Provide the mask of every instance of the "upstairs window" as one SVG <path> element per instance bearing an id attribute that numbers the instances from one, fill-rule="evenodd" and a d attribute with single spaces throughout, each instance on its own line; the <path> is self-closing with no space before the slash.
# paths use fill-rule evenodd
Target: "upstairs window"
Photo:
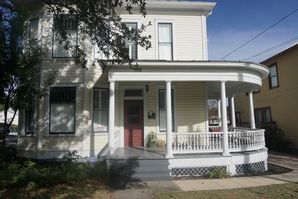
<path id="1" fill-rule="evenodd" d="M 39 18 L 34 18 L 30 20 L 29 29 L 29 39 L 32 40 L 37 40 L 38 38 L 38 30 Z"/>
<path id="2" fill-rule="evenodd" d="M 50 134 L 74 134 L 75 132 L 75 110 L 76 88 L 74 87 L 54 87 L 50 88 Z"/>
<path id="3" fill-rule="evenodd" d="M 270 65 L 269 72 L 269 83 L 270 89 L 271 89 L 275 88 L 279 86 L 278 77 L 277 65 L 275 64 L 271 66 Z"/>
<path id="4" fill-rule="evenodd" d="M 137 43 L 136 39 L 132 40 L 127 40 L 126 42 L 126 46 L 129 52 L 129 57 L 132 59 L 136 60 L 137 58 Z M 130 23 L 125 23 L 127 27 L 129 30 L 130 31 L 135 32 L 136 34 L 137 28 L 137 23 L 132 23 L 128 22 Z"/>
<path id="5" fill-rule="evenodd" d="M 170 23 L 158 23 L 158 59 L 163 60 L 173 60 L 173 46 L 172 29 L 172 24 Z"/>
<path id="6" fill-rule="evenodd" d="M 93 128 L 94 132 L 107 132 L 108 130 L 108 109 L 109 101 L 108 103 L 109 97 L 109 90 L 105 88 L 100 88 L 102 89 L 94 89 L 93 92 Z"/>
<path id="7" fill-rule="evenodd" d="M 54 58 L 73 57 L 73 51 L 69 50 L 70 49 L 65 49 L 65 40 L 64 42 L 58 32 L 58 29 L 62 29 L 65 31 L 69 45 L 71 48 L 75 48 L 75 47 L 78 43 L 78 21 L 76 16 L 65 14 L 61 14 L 59 15 L 55 15 L 54 18 L 54 23 L 53 40 L 53 44 L 52 55 Z"/>

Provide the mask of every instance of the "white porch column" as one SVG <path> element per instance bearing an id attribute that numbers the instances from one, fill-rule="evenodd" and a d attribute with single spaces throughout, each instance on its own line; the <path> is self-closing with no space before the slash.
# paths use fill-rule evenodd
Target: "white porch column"
<path id="1" fill-rule="evenodd" d="M 231 110 L 230 108 L 231 114 L 231 119 L 232 127 L 235 128 L 236 126 L 235 111 L 234 97 L 233 95 L 230 99 L 230 104 L 231 108 L 230 106 Z"/>
<path id="2" fill-rule="evenodd" d="M 255 120 L 254 111 L 253 96 L 253 92 L 250 92 L 249 95 L 249 101 L 250 117 L 250 125 L 251 129 L 256 129 Z"/>
<path id="3" fill-rule="evenodd" d="M 167 120 L 167 124 L 166 141 L 166 158 L 170 158 L 173 157 L 172 150 L 172 113 L 171 96 L 171 81 L 167 81 L 166 84 L 166 100 Z"/>
<path id="4" fill-rule="evenodd" d="M 222 125 L 222 121 L 221 106 L 221 101 L 219 98 L 217 101 L 218 116 L 218 126 L 221 127 Z"/>
<path id="5" fill-rule="evenodd" d="M 228 150 L 228 130 L 227 117 L 226 100 L 226 94 L 225 81 L 222 81 L 221 84 L 221 105 L 222 117 L 222 121 L 223 139 L 223 155 L 225 156 L 229 156 L 230 154 Z"/>
<path id="6" fill-rule="evenodd" d="M 114 135 L 115 117 L 115 83 L 114 81 L 110 81 L 109 96 L 109 130 L 108 140 L 109 152 L 111 153 L 113 149 Z"/>

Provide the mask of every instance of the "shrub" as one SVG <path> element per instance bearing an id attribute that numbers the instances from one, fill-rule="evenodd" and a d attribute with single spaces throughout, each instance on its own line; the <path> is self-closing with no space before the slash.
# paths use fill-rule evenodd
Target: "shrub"
<path id="1" fill-rule="evenodd" d="M 287 140 L 286 135 L 284 131 L 278 127 L 276 123 L 271 123 L 269 124 L 263 125 L 263 127 L 265 130 L 265 140 L 267 148 L 271 150 L 278 151 L 285 151 L 293 147 L 293 143 L 288 139 Z"/>
<path id="2" fill-rule="evenodd" d="M 226 168 L 222 167 L 212 167 L 208 173 L 207 176 L 209 178 L 215 179 L 213 178 L 221 179 L 229 177 L 231 175 L 227 172 Z"/>
<path id="3" fill-rule="evenodd" d="M 155 133 L 154 132 L 150 132 L 147 136 L 147 147 L 155 147 L 156 146 L 157 138 Z"/>
<path id="4" fill-rule="evenodd" d="M 99 179 L 103 177 L 107 174 L 106 166 L 99 162 L 92 164 L 86 163 L 64 162 L 56 163 L 58 162 L 46 162 L 40 163 L 29 160 L 24 162 L 23 164 L 20 162 L 2 163 L 0 167 L 0 188 L 15 187 L 25 187 L 31 189 L 37 187 L 44 187 L 51 186 L 63 183 L 67 183 L 69 184 L 89 179 Z"/>

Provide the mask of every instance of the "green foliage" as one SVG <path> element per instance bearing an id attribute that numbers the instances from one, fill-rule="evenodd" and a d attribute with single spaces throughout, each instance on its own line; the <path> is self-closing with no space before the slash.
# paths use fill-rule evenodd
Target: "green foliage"
<path id="1" fill-rule="evenodd" d="M 26 30 L 25 26 L 27 18 L 26 12 L 21 9 L 6 10 L 2 9 L 0 11 L 0 91 L 0 104 L 3 105 L 4 113 L 4 129 L 5 135 L 8 134 L 9 129 L 13 121 L 14 115 L 12 119 L 6 117 L 9 109 L 13 110 L 15 115 L 17 110 L 30 108 L 34 103 L 31 102 L 45 95 L 46 95 L 48 86 L 54 82 L 57 73 L 54 70 L 50 71 L 48 77 L 42 82 L 40 81 L 41 71 L 40 67 L 45 55 L 45 50 L 41 47 L 35 39 L 28 41 L 24 39 L 24 31 Z"/>
<path id="2" fill-rule="evenodd" d="M 213 178 L 221 179 L 229 177 L 231 175 L 227 172 L 226 168 L 222 167 L 214 167 L 212 168 L 211 168 L 207 175 L 208 179 L 209 178 L 215 179 Z"/>
<path id="3" fill-rule="evenodd" d="M 150 132 L 147 136 L 147 147 L 155 147 L 157 143 L 157 137 L 155 133 L 154 132 Z"/>
<path id="4" fill-rule="evenodd" d="M 28 189 L 33 189 L 37 187 L 45 187 L 52 186 L 63 183 L 70 184 L 90 179 L 98 180 L 103 178 L 108 174 L 107 170 L 106 165 L 100 162 L 94 164 L 88 163 L 59 162 L 61 163 L 53 162 L 48 162 L 40 163 L 28 160 L 23 163 L 24 164 L 15 162 L 11 163 L 2 163 L 0 167 L 0 188 L 26 187 Z"/>
<path id="5" fill-rule="evenodd" d="M 140 70 L 139 66 L 135 63 L 133 63 L 134 60 L 129 57 L 129 52 L 125 41 L 136 41 L 138 45 L 148 50 L 151 46 L 151 35 L 144 35 L 144 30 L 152 23 L 146 24 L 142 24 L 138 30 L 129 30 L 119 15 L 119 11 L 130 14 L 139 14 L 145 17 L 146 15 L 146 4 L 145 0 L 130 0 L 108 1 L 80 0 L 69 2 L 69 0 L 61 0 L 57 1 L 47 0 L 41 0 L 48 5 L 48 13 L 53 14 L 54 12 L 56 18 L 55 27 L 56 32 L 63 42 L 65 49 L 71 50 L 75 56 L 75 63 L 85 68 L 87 63 L 85 50 L 79 46 L 71 46 L 69 40 L 70 37 L 64 29 L 63 18 L 67 17 L 69 18 L 75 16 L 75 22 L 77 25 L 80 32 L 80 38 L 86 38 L 90 39 L 92 43 L 97 44 L 99 51 L 109 58 L 109 62 L 100 59 L 99 64 L 104 69 L 109 69 L 109 67 L 126 63 L 135 70 Z"/>
<path id="6" fill-rule="evenodd" d="M 289 150 L 293 147 L 293 143 L 287 138 L 285 133 L 283 130 L 278 127 L 276 123 L 271 123 L 263 126 L 263 127 L 265 130 L 265 137 L 266 147 L 271 150 L 284 152 Z"/>

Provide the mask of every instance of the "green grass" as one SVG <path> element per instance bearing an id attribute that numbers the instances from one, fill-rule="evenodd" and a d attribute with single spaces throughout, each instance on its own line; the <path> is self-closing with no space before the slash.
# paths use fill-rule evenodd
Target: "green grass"
<path id="1" fill-rule="evenodd" d="M 228 199 L 244 199 L 248 198 L 265 199 L 283 199 L 292 198 L 290 199 L 298 198 L 298 183 L 289 183 L 287 184 L 275 185 L 260 187 L 247 188 L 239 189 L 214 190 L 206 191 L 196 191 L 182 192 L 160 193 L 155 194 L 154 197 L 156 199 L 174 199 L 178 198 L 189 199 L 210 199 L 219 198 L 223 199 L 227 198 Z"/>

